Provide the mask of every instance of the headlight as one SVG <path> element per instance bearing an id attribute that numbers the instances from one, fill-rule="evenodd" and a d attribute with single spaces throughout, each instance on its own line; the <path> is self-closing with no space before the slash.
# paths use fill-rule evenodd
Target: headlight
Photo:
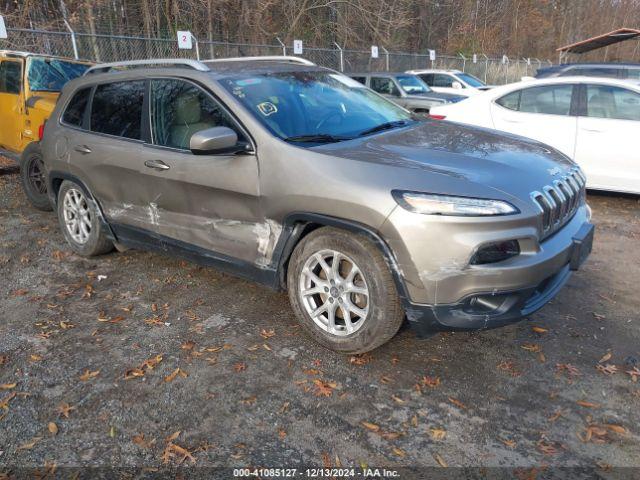
<path id="1" fill-rule="evenodd" d="M 392 194 L 394 198 L 399 205 L 407 210 L 417 213 L 433 215 L 462 216 L 485 216 L 508 215 L 519 213 L 518 209 L 508 202 L 499 200 L 485 199 L 454 196 L 401 191 L 394 190 Z"/>

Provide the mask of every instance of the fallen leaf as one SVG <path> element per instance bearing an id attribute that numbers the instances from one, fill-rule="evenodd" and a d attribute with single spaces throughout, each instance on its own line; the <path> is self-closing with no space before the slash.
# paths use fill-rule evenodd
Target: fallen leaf
<path id="1" fill-rule="evenodd" d="M 580 401 L 575 402 L 579 405 L 586 408 L 600 408 L 600 404 L 586 401 L 582 400 L 578 400 Z"/>
<path id="2" fill-rule="evenodd" d="M 394 454 L 395 454 L 400 457 L 404 458 L 406 456 L 406 452 L 400 448 L 394 447 L 392 450 Z"/>
<path id="3" fill-rule="evenodd" d="M 7 390 L 12 389 L 16 387 L 17 383 L 7 383 L 3 384 L 0 384 L 0 389 L 5 390 Z"/>
<path id="4" fill-rule="evenodd" d="M 61 403 L 57 408 L 57 413 L 61 416 L 65 418 L 69 418 L 69 415 L 71 411 L 76 409 L 76 407 L 72 406 L 71 406 L 67 403 Z"/>
<path id="5" fill-rule="evenodd" d="M 539 334 L 543 334 L 548 332 L 548 330 L 544 328 L 537 326 L 532 326 L 531 329 L 534 332 Z"/>
<path id="6" fill-rule="evenodd" d="M 329 397 L 332 395 L 333 391 L 337 386 L 336 382 L 325 381 L 318 379 L 313 379 L 313 383 L 315 386 L 315 396 L 322 396 Z"/>
<path id="7" fill-rule="evenodd" d="M 637 382 L 639 377 L 640 377 L 640 370 L 638 367 L 634 367 L 632 370 L 628 370 L 624 373 L 626 373 L 631 376 L 631 380 L 634 382 Z"/>
<path id="8" fill-rule="evenodd" d="M 58 432 L 59 431 L 57 425 L 53 422 L 49 422 L 48 425 L 48 429 L 51 434 L 56 435 Z"/>
<path id="9" fill-rule="evenodd" d="M 438 428 L 432 428 L 431 427 L 430 432 L 431 437 L 435 440 L 441 440 L 445 438 L 446 434 L 446 430 Z"/>
<path id="10" fill-rule="evenodd" d="M 604 424 L 603 426 L 609 430 L 610 430 L 620 435 L 626 436 L 627 434 L 627 429 L 624 427 L 619 425 L 611 424 Z"/>
<path id="11" fill-rule="evenodd" d="M 435 388 L 439 386 L 441 382 L 440 377 L 423 376 L 421 381 L 422 385 L 426 386 L 430 388 Z"/>
<path id="12" fill-rule="evenodd" d="M 280 440 L 284 440 L 286 438 L 287 434 L 285 430 L 283 429 L 279 429 L 278 431 L 278 435 Z"/>
<path id="13" fill-rule="evenodd" d="M 144 376 L 145 373 L 143 369 L 137 368 L 131 368 L 133 369 L 126 370 L 124 375 L 124 379 L 127 380 Z"/>
<path id="14" fill-rule="evenodd" d="M 603 365 L 601 364 L 596 364 L 596 369 L 600 372 L 606 375 L 611 375 L 616 374 L 618 370 L 617 366 L 610 364 Z"/>
<path id="15" fill-rule="evenodd" d="M 100 371 L 101 370 L 91 371 L 87 369 L 85 371 L 79 378 L 82 381 L 87 381 L 99 375 Z"/>
<path id="16" fill-rule="evenodd" d="M 448 465 L 445 461 L 438 453 L 434 453 L 433 456 L 434 458 L 441 467 L 448 467 Z"/>
<path id="17" fill-rule="evenodd" d="M 397 403 L 400 404 L 405 404 L 406 402 L 406 401 L 394 395 L 393 394 L 391 398 Z"/>
<path id="18" fill-rule="evenodd" d="M 245 363 L 241 362 L 234 364 L 234 369 L 237 373 L 245 371 L 247 367 Z"/>
<path id="19" fill-rule="evenodd" d="M 458 400 L 452 397 L 448 397 L 448 399 L 451 403 L 455 405 L 461 409 L 465 409 L 467 408 L 465 404 Z"/>
<path id="20" fill-rule="evenodd" d="M 612 358 L 612 353 L 610 352 L 608 352 L 600 359 L 598 363 L 603 363 L 607 361 Z"/>
<path id="21" fill-rule="evenodd" d="M 260 333 L 261 336 L 265 339 L 271 338 L 272 337 L 276 335 L 275 330 L 271 329 L 270 330 L 262 329 Z"/>
<path id="22" fill-rule="evenodd" d="M 539 344 L 525 343 L 520 347 L 528 351 L 536 353 L 541 352 L 542 348 Z"/>
<path id="23" fill-rule="evenodd" d="M 143 434 L 137 434 L 139 435 L 135 435 L 132 439 L 133 443 L 145 449 L 148 449 L 152 447 L 155 442 L 155 440 L 153 440 L 149 441 L 145 439 L 145 435 Z"/>
<path id="24" fill-rule="evenodd" d="M 189 375 L 186 372 L 179 368 L 176 368 L 173 372 L 164 378 L 164 382 L 168 383 L 174 380 L 177 376 L 181 376 L 181 377 L 185 378 Z"/>
<path id="25" fill-rule="evenodd" d="M 34 437 L 31 441 L 22 445 L 17 448 L 17 450 L 27 450 L 32 449 L 41 439 L 42 441 L 42 437 Z"/>
<path id="26" fill-rule="evenodd" d="M 511 449 L 515 448 L 517 444 L 516 443 L 514 440 L 501 438 L 499 436 L 498 440 L 506 446 Z"/>
<path id="27" fill-rule="evenodd" d="M 349 360 L 350 363 L 355 365 L 362 366 L 367 364 L 370 363 L 371 359 L 372 359 L 371 355 L 367 353 L 363 354 L 357 355 L 351 356 Z"/>
<path id="28" fill-rule="evenodd" d="M 379 425 L 364 421 L 362 421 L 361 424 L 367 429 L 374 432 L 378 432 L 380 430 L 380 426 Z"/>
<path id="29" fill-rule="evenodd" d="M 186 350 L 193 350 L 196 344 L 192 341 L 187 341 L 181 345 L 181 349 Z"/>

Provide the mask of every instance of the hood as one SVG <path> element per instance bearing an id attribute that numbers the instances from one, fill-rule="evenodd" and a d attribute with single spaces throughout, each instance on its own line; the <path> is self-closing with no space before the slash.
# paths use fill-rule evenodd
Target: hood
<path id="1" fill-rule="evenodd" d="M 471 182 L 476 185 L 471 190 L 477 192 L 488 187 L 505 193 L 515 198 L 528 199 L 531 192 L 550 184 L 575 166 L 571 160 L 553 148 L 525 138 L 492 130 L 439 121 L 422 121 L 407 127 L 353 140 L 314 147 L 315 151 L 350 159 L 388 165 L 404 169 L 411 169 L 410 177 L 417 177 L 416 169 L 427 173 L 427 177 L 420 177 L 423 184 L 425 180 L 430 184 L 424 186 L 425 191 L 464 195 Z M 452 188 L 459 191 L 437 191 L 439 188 Z"/>
<path id="2" fill-rule="evenodd" d="M 407 99 L 408 98 L 415 99 L 429 99 L 438 100 L 442 101 L 446 103 L 454 103 L 462 100 L 468 97 L 465 96 L 451 93 L 430 91 L 430 92 L 422 94 L 416 94 L 408 95 Z"/>

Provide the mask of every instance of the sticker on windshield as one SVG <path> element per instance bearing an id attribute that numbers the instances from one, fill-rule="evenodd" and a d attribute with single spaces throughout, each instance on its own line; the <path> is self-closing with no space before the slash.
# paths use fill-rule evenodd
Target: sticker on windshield
<path id="1" fill-rule="evenodd" d="M 246 79 L 238 80 L 234 83 L 237 85 L 242 87 L 247 86 L 259 84 L 263 81 L 262 80 L 258 78 L 250 78 Z"/>
<path id="2" fill-rule="evenodd" d="M 264 116 L 269 116 L 277 112 L 278 111 L 277 106 L 270 102 L 263 102 L 259 104 L 258 103 L 257 107 Z"/>

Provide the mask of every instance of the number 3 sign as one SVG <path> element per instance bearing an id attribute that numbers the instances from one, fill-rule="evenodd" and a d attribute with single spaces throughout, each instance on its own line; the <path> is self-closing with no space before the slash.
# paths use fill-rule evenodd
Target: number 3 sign
<path id="1" fill-rule="evenodd" d="M 192 36 L 190 31 L 178 31 L 177 34 L 178 41 L 178 45 L 179 49 L 192 49 Z"/>

